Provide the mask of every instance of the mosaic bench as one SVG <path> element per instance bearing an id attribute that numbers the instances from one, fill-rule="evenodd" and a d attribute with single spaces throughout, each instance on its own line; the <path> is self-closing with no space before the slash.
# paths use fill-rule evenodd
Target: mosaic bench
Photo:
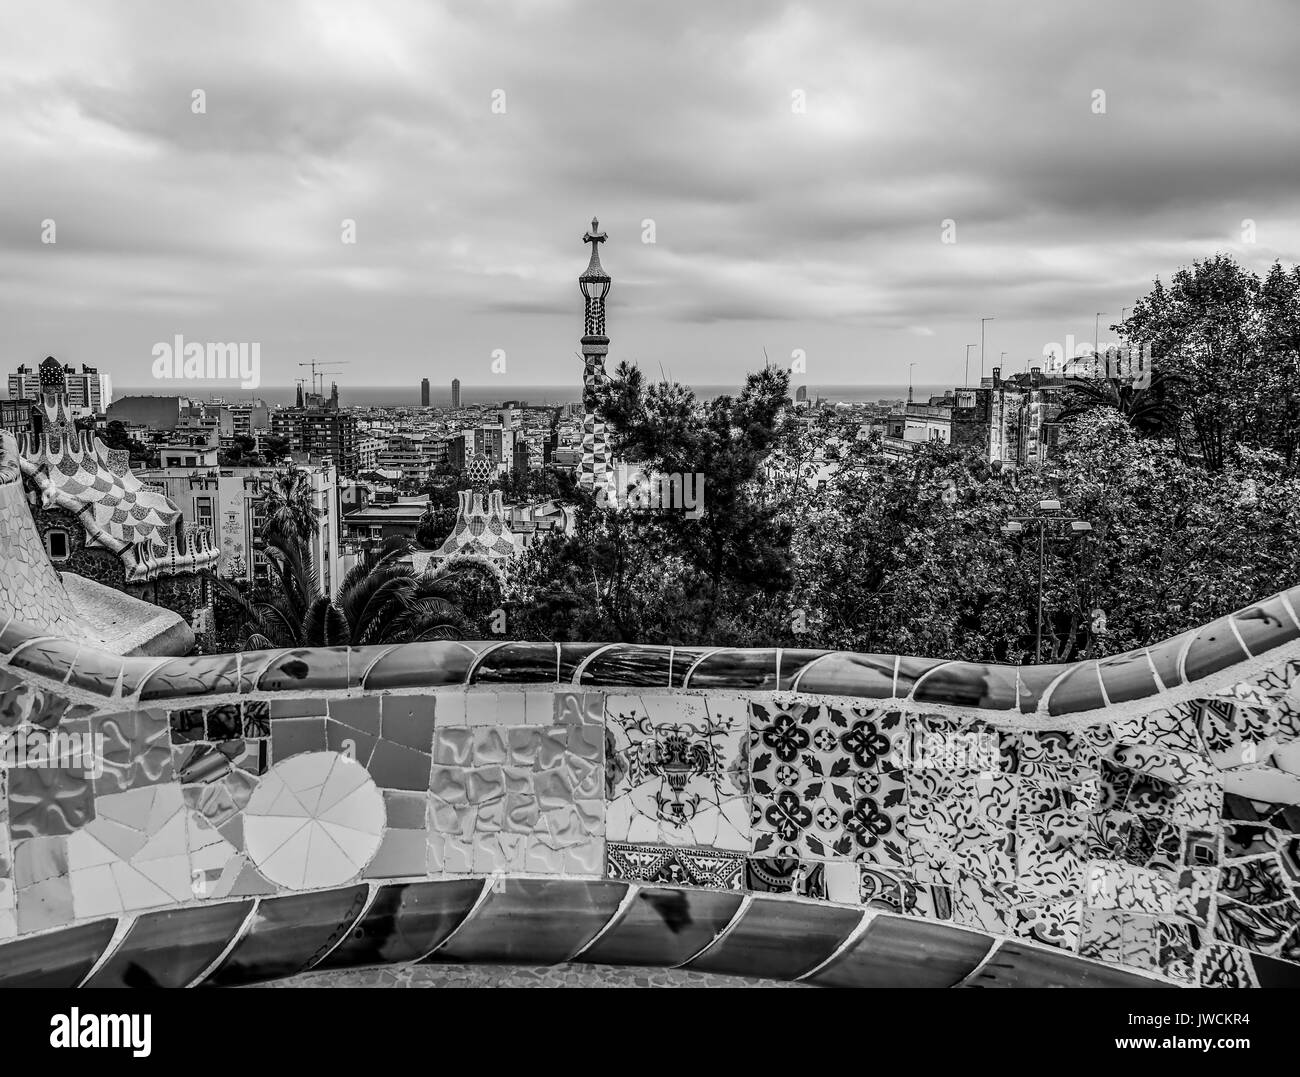
<path id="1" fill-rule="evenodd" d="M 1099 661 L 1021 668 L 840 652 L 489 642 L 279 651 L 168 659 L 120 658 L 11 620 L 0 632 L 0 732 L 10 766 L 0 769 L 0 985 L 235 985 L 326 969 L 423 960 L 668 966 L 828 985 L 1300 986 L 1300 588 L 1159 645 Z"/>

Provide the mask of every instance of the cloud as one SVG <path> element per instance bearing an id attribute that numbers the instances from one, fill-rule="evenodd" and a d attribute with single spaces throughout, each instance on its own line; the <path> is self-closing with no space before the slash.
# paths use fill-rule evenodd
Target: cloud
<path id="1" fill-rule="evenodd" d="M 609 232 L 611 356 L 666 362 L 704 384 L 739 379 L 768 341 L 777 352 L 817 342 L 809 383 L 899 382 L 915 360 L 917 381 L 960 377 L 965 344 L 990 312 L 988 353 L 1035 357 L 1046 340 L 1090 335 L 1094 311 L 1131 304 L 1156 275 L 1222 248 L 1260 269 L 1298 249 L 1300 147 L 1293 121 L 1300 76 L 1290 52 L 1292 14 L 1283 2 L 1252 5 L 1248 33 L 1239 10 L 1213 3 L 1092 4 L 1069 10 L 1009 3 L 868 7 L 724 0 L 639 6 L 554 2 L 220 4 L 149 0 L 110 7 L 13 0 L 0 12 L 0 139 L 7 149 L 0 201 L 0 337 L 13 364 L 52 353 L 111 369 L 119 386 L 147 382 L 149 342 L 170 337 L 262 340 L 267 384 L 290 384 L 300 358 L 351 359 L 347 378 L 379 385 L 439 380 L 503 346 L 531 382 L 579 385 L 572 357 L 582 326 L 576 279 L 588 256 L 580 237 L 594 212 Z M 57 245 L 41 243 L 42 221 L 57 221 Z M 1243 219 L 1257 222 L 1257 243 L 1242 243 Z M 956 221 L 956 244 L 941 242 L 943 221 Z M 355 222 L 356 243 L 343 243 L 344 221 Z"/>

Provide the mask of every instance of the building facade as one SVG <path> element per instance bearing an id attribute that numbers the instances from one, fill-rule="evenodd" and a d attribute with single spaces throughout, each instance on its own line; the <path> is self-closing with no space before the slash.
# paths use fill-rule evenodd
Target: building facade
<path id="1" fill-rule="evenodd" d="M 83 364 L 79 372 L 72 366 L 65 366 L 52 356 L 42 361 L 38 368 L 22 365 L 8 376 L 8 397 L 12 400 L 39 400 L 44 392 L 60 392 L 66 396 L 66 405 L 74 416 L 90 414 L 103 415 L 112 399 L 111 378 L 106 374 L 100 374 L 97 369 Z"/>
<path id="2" fill-rule="evenodd" d="M 355 416 L 327 406 L 278 409 L 270 413 L 270 431 L 273 436 L 288 439 L 291 451 L 304 453 L 312 464 L 332 463 L 341 475 L 354 478 L 359 467 L 359 434 L 357 420 Z"/>
<path id="3" fill-rule="evenodd" d="M 266 467 L 219 468 L 213 460 L 200 466 L 168 466 L 141 472 L 141 478 L 158 487 L 180 510 L 187 524 L 211 530 L 219 555 L 213 570 L 224 579 L 254 583 L 270 582 L 272 573 L 258 542 L 266 518 L 265 498 L 277 469 Z M 320 593 L 332 596 L 341 576 L 338 541 L 341 534 L 338 474 L 334 466 L 310 466 L 297 469 L 307 474 L 319 517 L 317 526 L 308 543 Z"/>

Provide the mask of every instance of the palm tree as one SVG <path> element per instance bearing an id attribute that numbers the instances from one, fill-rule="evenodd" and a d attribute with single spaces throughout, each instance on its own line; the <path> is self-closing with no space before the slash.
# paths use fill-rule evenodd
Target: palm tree
<path id="1" fill-rule="evenodd" d="M 310 549 L 306 544 L 274 535 L 266 541 L 263 552 L 275 578 L 268 598 L 250 600 L 227 579 L 211 576 L 215 583 L 240 611 L 249 630 L 243 647 L 251 650 L 283 647 L 345 645 L 348 641 L 348 624 L 326 596 L 319 594 Z"/>
<path id="2" fill-rule="evenodd" d="M 1153 371 L 1148 385 L 1140 387 L 1123 380 L 1111 378 L 1083 378 L 1073 377 L 1065 379 L 1072 395 L 1057 418 L 1058 422 L 1101 408 L 1113 408 L 1139 433 L 1151 436 L 1160 436 L 1175 425 L 1178 410 L 1170 398 L 1169 390 L 1176 379 L 1160 371 Z"/>
<path id="3" fill-rule="evenodd" d="M 291 467 L 275 472 L 263 501 L 267 517 L 262 528 L 262 537 L 268 541 L 279 536 L 282 547 L 294 541 L 306 545 L 316 533 L 322 512 L 316 505 L 316 493 L 305 469 Z"/>
<path id="4" fill-rule="evenodd" d="M 263 550 L 276 578 L 269 598 L 250 601 L 228 581 L 213 577 L 216 583 L 242 612 L 250 629 L 243 648 L 249 650 L 288 647 L 363 645 L 459 638 L 472 629 L 458 602 L 463 573 L 457 568 L 434 576 L 418 575 L 412 566 L 398 560 L 411 550 L 406 540 L 397 537 L 366 553 L 341 581 L 336 603 L 317 593 L 309 547 L 273 534 Z"/>
<path id="5" fill-rule="evenodd" d="M 379 547 L 368 549 L 340 583 L 337 602 L 350 628 L 352 642 L 356 645 L 390 642 L 457 638 L 470 628 L 458 602 L 459 586 L 463 574 L 453 568 L 436 576 L 418 574 L 411 565 L 400 560 L 411 550 L 410 544 L 404 538 L 391 538 Z"/>

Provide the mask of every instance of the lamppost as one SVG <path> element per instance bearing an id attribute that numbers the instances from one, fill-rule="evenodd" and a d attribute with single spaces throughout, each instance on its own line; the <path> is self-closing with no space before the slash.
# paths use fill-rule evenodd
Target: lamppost
<path id="1" fill-rule="evenodd" d="M 1094 360 L 1098 365 L 1100 371 L 1100 351 L 1099 328 L 1099 318 L 1107 312 L 1097 312 L 1095 315 L 1094 330 Z"/>
<path id="2" fill-rule="evenodd" d="M 963 383 L 963 387 L 966 388 L 970 386 L 969 379 L 970 350 L 977 346 L 974 344 L 966 344 L 966 362 L 965 379 Z"/>
<path id="3" fill-rule="evenodd" d="M 981 385 L 984 375 L 985 366 L 984 355 L 984 349 L 985 323 L 990 320 L 996 320 L 993 316 L 981 317 L 981 339 L 980 343 L 981 357 L 981 367 L 980 371 L 981 379 Z"/>
<path id="4" fill-rule="evenodd" d="M 909 385 L 908 402 L 913 403 L 913 370 L 917 362 L 911 362 L 909 365 Z"/>
<path id="5" fill-rule="evenodd" d="M 1052 499 L 1044 499 L 1039 502 L 1037 515 L 1011 518 L 1002 528 L 1003 534 L 1010 538 L 1022 535 L 1028 529 L 1037 528 L 1038 544 L 1038 580 L 1035 664 L 1041 663 L 1045 553 L 1045 538 L 1048 531 L 1068 527 L 1070 534 L 1075 537 L 1084 537 L 1092 531 L 1091 523 L 1063 513 L 1060 501 Z"/>

